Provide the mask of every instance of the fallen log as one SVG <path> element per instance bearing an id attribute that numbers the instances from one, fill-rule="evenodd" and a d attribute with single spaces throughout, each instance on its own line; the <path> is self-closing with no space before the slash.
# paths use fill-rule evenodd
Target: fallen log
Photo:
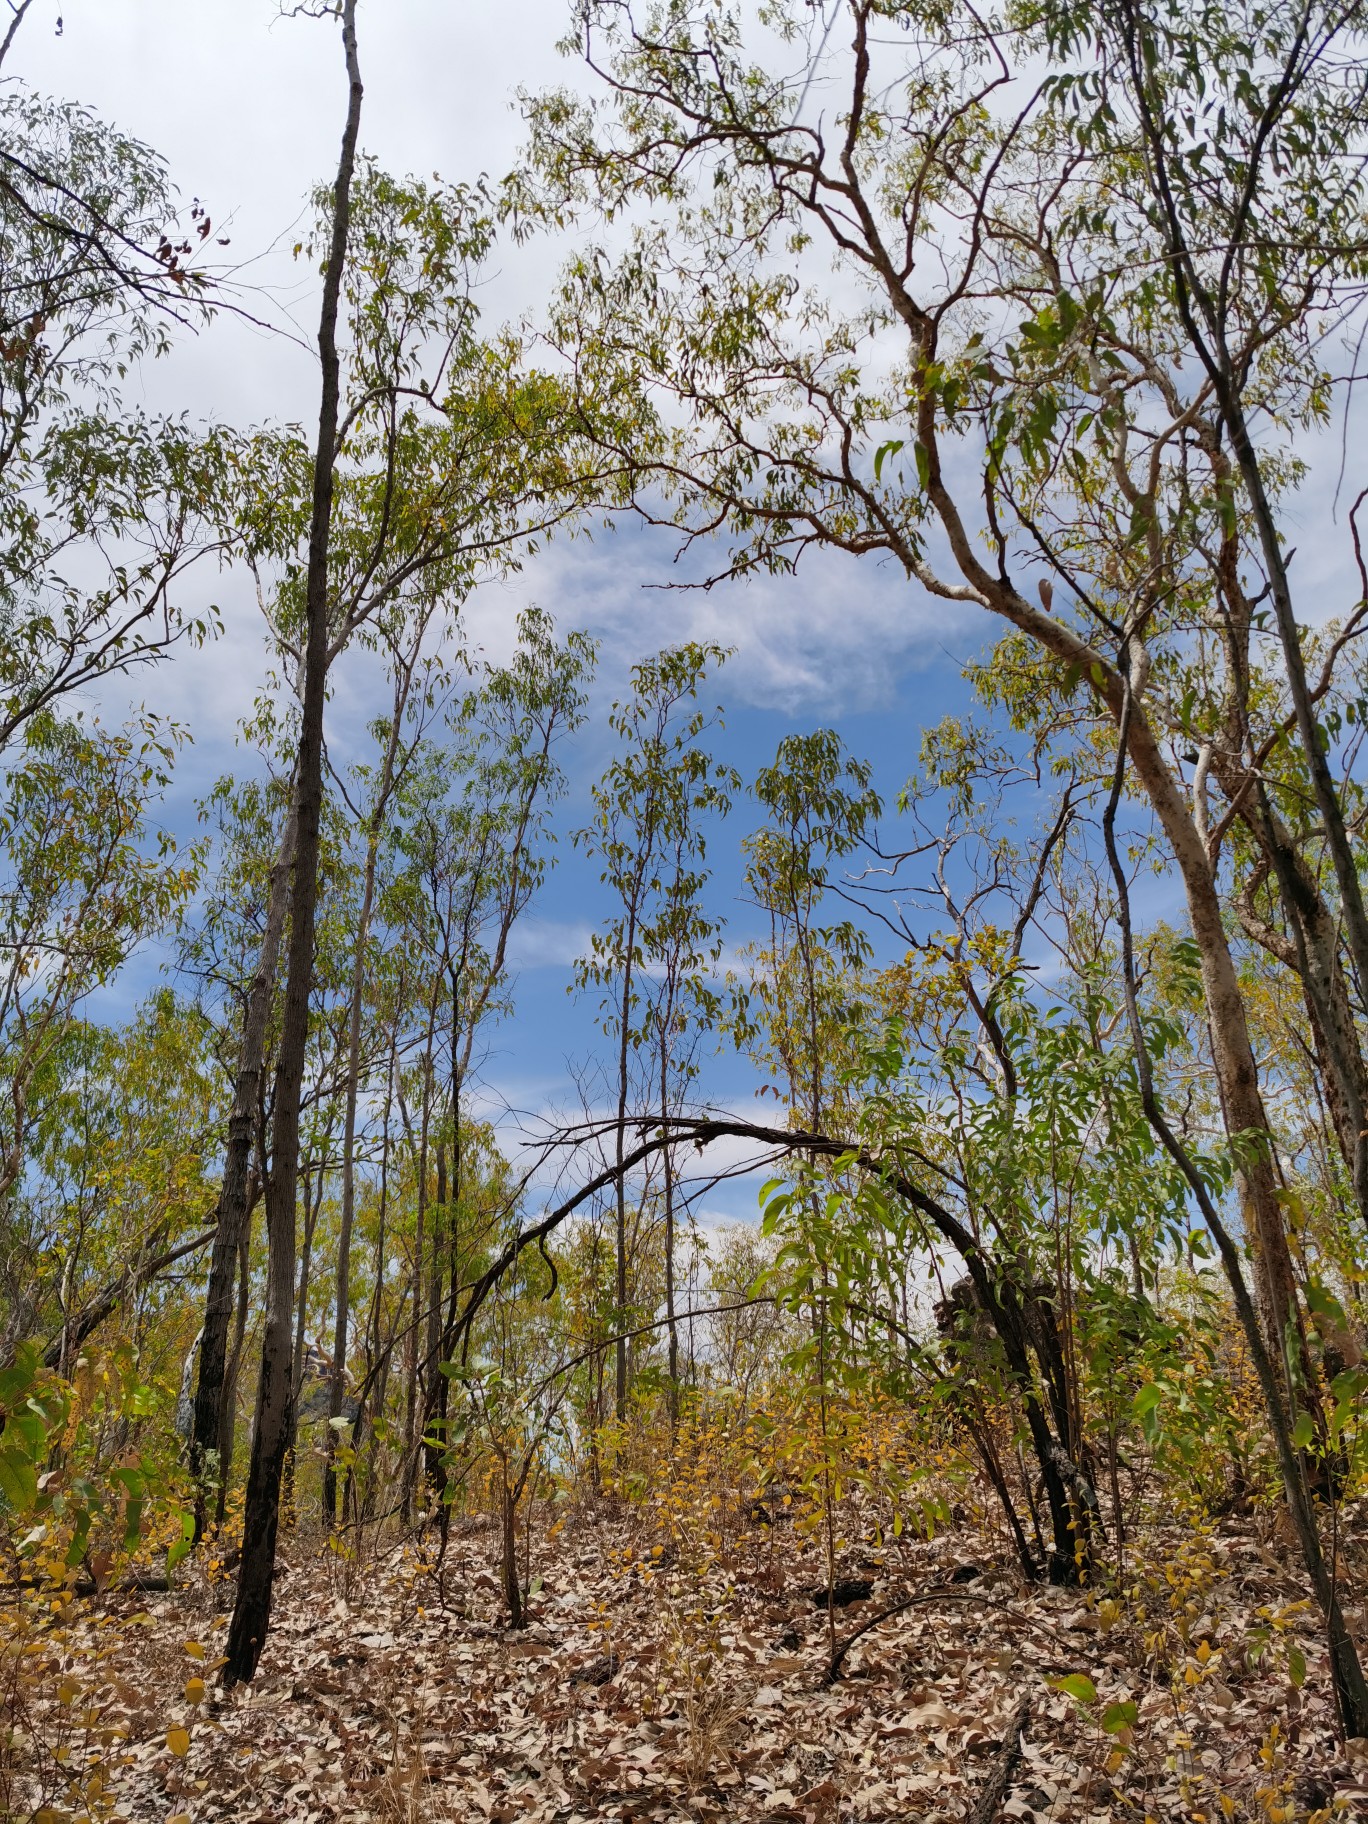
<path id="1" fill-rule="evenodd" d="M 1021 1756 L 1021 1739 L 1029 1714 L 1031 1700 L 1029 1694 L 1022 1697 L 1012 1718 L 987 1782 L 969 1818 L 969 1824 L 996 1824 L 999 1812 L 1007 1797 Z"/>

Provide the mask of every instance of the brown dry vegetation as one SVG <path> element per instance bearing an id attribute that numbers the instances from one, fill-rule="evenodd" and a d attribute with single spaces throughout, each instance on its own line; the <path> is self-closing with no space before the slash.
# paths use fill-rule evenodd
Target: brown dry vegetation
<path id="1" fill-rule="evenodd" d="M 385 1527 L 323 1541 L 302 1527 L 289 1536 L 269 1644 L 253 1686 L 225 1693 L 212 1676 L 224 1639 L 232 1578 L 208 1555 L 166 1596 L 116 1590 L 31 1615 L 21 1643 L 9 1608 L 5 1725 L 11 1730 L 8 1816 L 46 1760 L 47 1819 L 75 1816 L 54 1751 L 95 1817 L 255 1821 L 679 1819 L 975 1819 L 999 1781 L 1002 1817 L 1060 1820 L 1262 1819 L 1275 1824 L 1358 1816 L 1368 1804 L 1368 1744 L 1338 1740 L 1321 1636 L 1295 1575 L 1277 1506 L 1254 1505 L 1218 1520 L 1154 1514 L 1127 1540 L 1119 1575 L 1093 1591 L 1024 1587 L 977 1479 L 952 1450 L 921 1466 L 919 1512 L 942 1502 L 950 1522 L 930 1537 L 894 1521 L 895 1503 L 870 1488 L 844 1493 L 833 1509 L 836 1583 L 869 1596 L 825 1613 L 825 1527 L 812 1501 L 788 1484 L 737 1481 L 737 1464 L 756 1461 L 755 1434 L 718 1427 L 668 1450 L 668 1438 L 633 1440 L 640 1463 L 650 1454 L 649 1493 L 575 1491 L 537 1505 L 524 1541 L 532 1591 L 524 1630 L 510 1630 L 501 1594 L 498 1525 L 478 1511 L 454 1518 L 444 1556 L 433 1527 L 403 1537 Z M 1340 1572 L 1356 1619 L 1368 1589 L 1368 1546 L 1361 1503 L 1341 1512 Z M 828 1679 L 832 1647 L 909 1595 L 925 1599 L 869 1629 Z M 912 1446 L 880 1413 L 868 1437 L 909 1466 Z M 1013 1717 L 1028 1706 L 1019 1757 L 1009 1756 Z M 1084 1702 L 1052 1682 L 1082 1678 L 1097 1695 Z M 1134 1704 L 1135 1724 L 1117 1727 L 1111 1706 Z"/>

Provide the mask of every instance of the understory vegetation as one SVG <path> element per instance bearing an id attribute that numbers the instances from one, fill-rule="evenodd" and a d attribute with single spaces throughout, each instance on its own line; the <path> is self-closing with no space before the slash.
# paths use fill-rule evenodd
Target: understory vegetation
<path id="1" fill-rule="evenodd" d="M 1368 1814 L 1368 912 L 1364 900 L 1368 594 L 1355 411 L 1368 267 L 1368 9 L 1353 0 L 1021 0 L 986 12 L 948 0 L 574 6 L 575 87 L 523 97 L 525 154 L 507 178 L 396 178 L 364 151 L 364 5 L 296 7 L 343 126 L 294 257 L 318 295 L 316 425 L 207 423 L 140 405 L 152 364 L 252 311 L 205 205 L 183 207 L 154 151 L 12 74 L 38 0 L 8 0 L 0 127 L 0 1820 L 760 1819 L 1327 1821 Z M 692 590 L 723 590 L 743 647 L 750 586 L 797 592 L 854 565 L 970 631 L 971 656 L 934 714 L 908 715 L 894 763 L 806 725 L 748 765 L 724 713 L 737 654 L 690 621 Z M 529 605 L 481 650 L 469 612 L 561 543 L 642 526 L 671 530 L 680 573 L 630 654 Z M 258 609 L 266 650 L 233 769 L 172 814 L 198 731 L 170 710 L 185 649 L 247 638 L 209 596 Z M 588 931 L 565 982 L 593 1042 L 540 1062 L 557 1095 L 518 1117 L 499 1101 L 500 1045 L 535 1025 L 517 962 L 551 905 Z M 560 277 L 516 325 L 487 325 L 476 306 L 503 247 L 553 243 Z"/>

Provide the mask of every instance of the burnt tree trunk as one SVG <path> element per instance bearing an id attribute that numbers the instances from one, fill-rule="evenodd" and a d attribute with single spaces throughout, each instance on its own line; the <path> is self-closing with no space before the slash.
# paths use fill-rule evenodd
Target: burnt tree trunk
<path id="1" fill-rule="evenodd" d="M 275 1080 L 271 1171 L 266 1191 L 268 1246 L 267 1299 L 252 1451 L 246 1494 L 243 1555 L 222 1677 L 230 1685 L 253 1678 L 266 1636 L 271 1610 L 282 1474 L 291 1428 L 293 1400 L 291 1319 L 293 1314 L 295 1230 L 301 1092 L 307 1051 L 323 782 L 323 731 L 328 653 L 328 570 L 340 395 L 337 324 L 347 250 L 351 190 L 363 92 L 355 33 L 356 0 L 343 0 L 342 32 L 349 86 L 348 106 L 333 194 L 333 218 L 318 337 L 322 381 L 306 580 L 306 634 L 301 725 L 296 776 L 297 832 L 282 1035 Z"/>
<path id="2" fill-rule="evenodd" d="M 252 1182 L 251 1163 L 268 1027 L 289 900 L 289 880 L 296 839 L 295 789 L 292 783 L 290 808 L 269 879 L 265 926 L 246 1001 L 232 1108 L 230 1113 L 218 1228 L 211 1258 L 189 1452 L 190 1470 L 196 1481 L 195 1539 L 203 1537 L 208 1482 L 225 1489 L 231 1465 L 223 1444 L 233 1429 L 227 1423 L 229 1336 L 239 1258 L 245 1244 L 260 1186 Z"/>

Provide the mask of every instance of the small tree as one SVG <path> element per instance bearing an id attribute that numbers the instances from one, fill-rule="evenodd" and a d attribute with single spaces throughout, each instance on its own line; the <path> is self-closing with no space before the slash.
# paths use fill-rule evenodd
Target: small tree
<path id="1" fill-rule="evenodd" d="M 689 643 L 633 667 L 630 698 L 615 703 L 608 721 L 621 750 L 594 788 L 595 820 L 575 834 L 578 845 L 602 863 L 601 879 L 613 898 L 614 912 L 577 967 L 577 986 L 603 990 L 604 1032 L 615 1040 L 615 1313 L 615 1414 L 620 1425 L 626 1418 L 628 1392 L 629 1258 L 625 1153 L 635 1054 L 640 1046 L 654 1047 L 651 1094 L 659 1090 L 662 1120 L 671 1114 L 689 1071 L 681 1056 L 680 1040 L 713 1001 L 705 970 L 720 956 L 719 926 L 700 908 L 705 838 L 700 819 L 708 812 L 724 812 L 736 780 L 732 769 L 714 763 L 701 742 L 717 719 L 695 705 L 709 667 L 723 663 L 727 654 L 718 646 Z M 669 1304 L 671 1401 L 679 1364 L 673 1307 L 674 1173 L 665 1149 L 666 1296 Z"/>

